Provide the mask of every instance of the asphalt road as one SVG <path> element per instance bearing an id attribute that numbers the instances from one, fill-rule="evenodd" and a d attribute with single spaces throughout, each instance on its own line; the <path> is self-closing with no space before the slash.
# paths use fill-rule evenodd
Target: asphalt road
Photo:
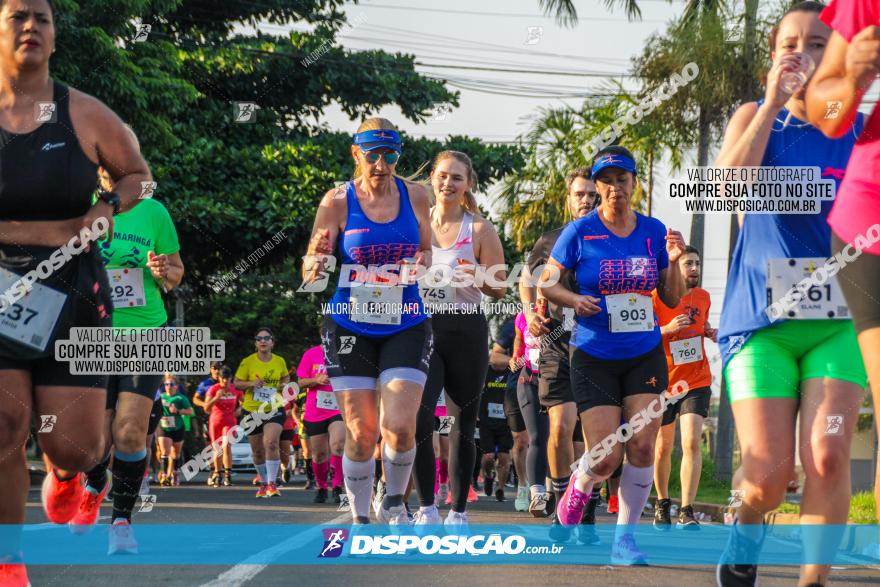
<path id="1" fill-rule="evenodd" d="M 484 585 L 488 587 L 589 585 L 622 586 L 715 586 L 714 567 L 687 565 L 687 552 L 682 553 L 682 565 L 671 566 L 629 567 L 570 565 L 498 565 L 342 566 L 298 565 L 281 550 L 278 554 L 278 564 L 264 565 L 91 565 L 29 565 L 28 571 L 32 586 L 93 587 L 97 585 L 153 586 L 172 587 L 182 586 L 295 585 L 305 587 L 358 585 L 384 587 L 403 585 L 408 587 Z M 283 496 L 269 500 L 256 500 L 249 475 L 239 474 L 233 487 L 207 488 L 201 475 L 192 483 L 176 488 L 154 488 L 157 499 L 151 512 L 135 514 L 135 525 L 157 524 L 349 524 L 348 514 L 338 511 L 336 504 L 312 504 L 313 492 L 303 491 L 301 480 L 282 490 Z M 471 524 L 546 524 L 547 520 L 514 511 L 512 495 L 503 504 L 480 494 L 480 500 L 468 508 Z M 853 565 L 835 568 L 833 585 L 880 585 L 880 566 Z M 761 567 L 760 584 L 764 587 L 797 585 L 797 567 Z M 46 524 L 37 487 L 32 487 L 28 498 L 27 524 Z M 612 524 L 615 519 L 600 506 L 598 523 Z M 110 508 L 109 503 L 102 508 L 99 524 L 107 524 Z M 196 545 L 180 543 L 180 550 L 195 552 Z M 105 528 L 97 527 L 94 532 L 106 532 Z M 176 541 L 171 531 L 168 540 Z"/>

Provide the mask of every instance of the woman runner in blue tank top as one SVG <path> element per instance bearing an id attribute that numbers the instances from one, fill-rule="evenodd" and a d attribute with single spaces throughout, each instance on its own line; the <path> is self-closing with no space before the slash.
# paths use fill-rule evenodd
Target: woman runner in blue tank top
<path id="1" fill-rule="evenodd" d="M 823 265 L 831 255 L 831 236 L 827 218 L 832 202 L 824 201 L 818 214 L 745 214 L 731 263 L 719 329 L 719 340 L 725 377 L 743 457 L 731 487 L 742 492 L 743 501 L 724 561 L 732 564 L 738 553 L 758 553 L 763 539 L 763 515 L 780 505 L 795 474 L 795 450 L 799 451 L 805 476 L 800 520 L 806 524 L 846 524 L 850 498 L 849 451 L 866 379 L 854 331 L 835 278 L 810 288 L 802 304 L 779 303 L 790 287 Z M 837 140 L 828 139 L 806 121 L 803 89 L 789 95 L 780 86 L 781 77 L 796 67 L 799 51 L 820 62 L 831 30 L 817 18 L 823 5 L 813 2 L 796 5 L 780 21 L 770 38 L 774 64 L 768 74 L 765 98 L 740 107 L 729 122 L 716 166 L 819 167 L 823 180 L 832 179 L 838 187 L 863 121 L 859 118 L 849 134 Z M 756 565 L 719 564 L 718 575 L 720 585 L 753 585 L 757 577 Z M 825 584 L 830 566 L 804 565 L 800 584 Z M 838 538 L 830 529 L 814 544 L 824 552 L 836 551 Z M 794 446 L 799 419 L 800 447 Z"/>
<path id="2" fill-rule="evenodd" d="M 590 449 L 580 459 L 556 508 L 558 522 L 567 528 L 579 524 L 594 487 L 612 475 L 627 454 L 619 485 L 619 514 L 611 558 L 614 563 L 628 565 L 646 564 L 645 557 L 636 544 L 632 532 L 650 495 L 653 478 L 654 446 L 665 404 L 661 396 L 668 390 L 687 391 L 686 381 L 669 386 L 666 358 L 650 295 L 655 288 L 667 306 L 676 308 L 686 287 L 678 262 L 685 246 L 682 235 L 655 219 L 634 212 L 631 201 L 636 181 L 636 165 L 631 152 L 620 146 L 610 146 L 600 151 L 594 159 L 591 174 L 602 203 L 597 209 L 567 225 L 556 241 L 538 286 L 550 302 L 575 309 L 576 325 L 570 340 L 570 383 Z M 569 271 L 575 275 L 577 291 L 570 291 L 562 284 Z M 622 418 L 630 432 L 618 430 Z M 548 281 L 557 269 L 555 284 Z"/>
<path id="3" fill-rule="evenodd" d="M 366 119 L 355 135 L 351 152 L 357 166 L 354 179 L 343 188 L 328 191 L 318 209 L 304 269 L 304 284 L 318 285 L 333 268 L 331 254 L 338 243 L 342 263 L 338 286 L 325 314 L 322 336 L 327 371 L 348 429 L 343 464 L 344 477 L 355 523 L 367 523 L 374 477 L 373 453 L 381 430 L 386 488 L 386 495 L 376 515 L 381 523 L 408 523 L 403 501 L 416 451 L 415 442 L 416 417 L 429 367 L 433 339 L 430 319 L 426 315 L 416 283 L 416 265 L 431 266 L 431 240 L 428 193 L 422 186 L 399 179 L 393 172 L 401 152 L 400 136 L 393 125 L 383 118 Z M 382 422 L 377 421 L 377 383 L 381 390 Z"/>
<path id="4" fill-rule="evenodd" d="M 77 513 L 83 490 L 79 471 L 89 471 L 102 457 L 106 375 L 71 375 L 69 362 L 55 360 L 54 340 L 68 339 L 71 327 L 109 327 L 111 309 L 108 282 L 96 246 L 75 239 L 91 241 L 112 228 L 112 215 L 137 205 L 142 182 L 151 180 L 149 169 L 119 117 L 99 100 L 51 79 L 48 60 L 55 50 L 55 10 L 48 0 L 0 3 L 0 194 L 0 284 L 2 320 L 0 327 L 0 374 L 6 399 L 0 403 L 0 454 L 0 499 L 3 503 L 0 524 L 24 524 L 28 486 L 25 453 L 21 450 L 34 414 L 53 415 L 51 433 L 36 434 L 41 447 L 53 464 L 44 484 L 43 505 L 51 522 L 66 523 Z M 29 584 L 14 532 L 8 532 L 0 542 L 0 574 L 8 584 Z M 91 200 L 97 186 L 99 164 L 110 171 L 116 192 L 93 205 Z M 28 275 L 35 278 L 28 294 L 12 285 Z M 67 255 L 52 255 L 60 250 Z"/>

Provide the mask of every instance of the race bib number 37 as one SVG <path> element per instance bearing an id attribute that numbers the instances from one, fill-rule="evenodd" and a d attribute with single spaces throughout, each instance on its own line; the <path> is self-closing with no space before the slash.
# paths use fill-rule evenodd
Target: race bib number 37
<path id="1" fill-rule="evenodd" d="M 633 293 L 609 295 L 605 297 L 606 305 L 609 318 L 609 330 L 614 333 L 631 332 L 646 332 L 654 330 L 654 318 L 651 297 Z"/>
<path id="2" fill-rule="evenodd" d="M 38 283 L 33 283 L 31 290 L 20 299 L 8 306 L 0 315 L 0 334 L 25 346 L 40 351 L 45 351 L 51 334 L 60 315 L 67 296 L 53 289 Z M 0 267 L 0 291 L 7 291 L 20 280 L 20 276 Z"/>

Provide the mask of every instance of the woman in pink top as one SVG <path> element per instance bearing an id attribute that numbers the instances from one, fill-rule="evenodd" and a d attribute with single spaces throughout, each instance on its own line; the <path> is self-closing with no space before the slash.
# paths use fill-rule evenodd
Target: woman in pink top
<path id="1" fill-rule="evenodd" d="M 833 232 L 832 251 L 840 251 L 836 261 L 841 267 L 839 280 L 857 331 L 861 351 L 872 391 L 874 406 L 880 406 L 880 304 L 877 300 L 880 283 L 880 157 L 880 111 L 875 107 L 852 153 L 829 220 Z M 833 0 L 820 17 L 833 31 L 822 61 L 807 91 L 807 103 L 810 122 L 829 137 L 839 136 L 848 129 L 866 92 L 880 73 L 880 0 Z M 877 467 L 874 488 L 876 505 L 880 512 L 880 466 Z M 875 409 L 876 427 L 880 435 L 880 417 Z"/>
<path id="2" fill-rule="evenodd" d="M 548 517 L 552 511 L 547 508 L 549 497 L 545 482 L 548 470 L 547 443 L 549 436 L 549 421 L 547 413 L 542 413 L 538 393 L 538 366 L 540 339 L 530 333 L 525 315 L 521 312 L 515 317 L 515 329 L 514 352 L 511 361 L 511 370 L 520 374 L 517 389 L 517 397 L 522 415 L 529 437 L 529 444 L 526 455 L 526 478 L 529 484 L 530 500 L 528 511 L 535 517 Z"/>
<path id="3" fill-rule="evenodd" d="M 343 480 L 342 459 L 345 437 L 345 429 L 334 391 L 329 383 L 322 346 L 315 346 L 306 351 L 301 360 L 297 369 L 298 385 L 307 390 L 307 394 L 303 418 L 305 431 L 308 436 L 317 488 L 314 503 L 325 503 L 328 498 L 328 472 L 332 465 L 333 471 L 332 489 L 335 503 L 341 503 Z"/>

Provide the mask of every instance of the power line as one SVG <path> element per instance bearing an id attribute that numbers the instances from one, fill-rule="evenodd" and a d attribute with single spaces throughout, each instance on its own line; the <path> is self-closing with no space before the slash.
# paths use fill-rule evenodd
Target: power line
<path id="1" fill-rule="evenodd" d="M 420 12 L 448 14 L 456 14 L 480 16 L 546 19 L 555 19 L 553 15 L 530 13 L 510 13 L 483 11 L 473 11 L 457 9 L 442 9 L 391 5 L 370 3 L 363 6 L 367 7 Z M 578 17 L 577 20 L 584 21 L 623 22 L 629 24 L 634 24 L 643 23 L 647 24 L 656 23 L 663 23 L 667 21 L 656 19 L 643 19 L 634 21 L 630 21 L 625 18 L 601 17 Z"/>
<path id="2" fill-rule="evenodd" d="M 456 65 L 431 64 L 420 62 L 415 62 L 415 65 L 426 67 L 467 70 L 496 72 L 507 73 L 525 73 L 535 75 L 548 75 L 578 77 L 602 77 L 606 78 L 615 77 L 635 77 L 629 74 L 614 72 L 585 72 L 581 73 L 569 72 L 560 72 L 522 69 L 506 69 L 486 67 L 462 66 Z"/>

